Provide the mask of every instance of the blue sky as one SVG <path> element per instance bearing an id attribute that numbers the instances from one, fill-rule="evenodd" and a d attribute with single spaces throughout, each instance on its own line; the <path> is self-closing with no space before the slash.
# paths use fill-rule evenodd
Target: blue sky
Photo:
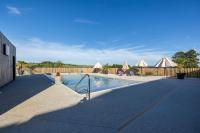
<path id="1" fill-rule="evenodd" d="M 93 64 L 99 61 L 103 63 L 123 63 L 124 60 L 128 60 L 129 64 L 134 64 L 140 59 L 145 59 L 149 64 L 154 65 L 161 57 L 166 56 L 171 57 L 173 53 L 180 50 L 184 51 L 193 48 L 200 51 L 200 0 L 58 0 L 46 0 L 42 1 L 36 0 L 1 0 L 0 5 L 0 29 L 17 48 L 17 59 L 35 62 L 47 60 L 55 61 L 60 60 L 66 63 L 87 64 Z"/>

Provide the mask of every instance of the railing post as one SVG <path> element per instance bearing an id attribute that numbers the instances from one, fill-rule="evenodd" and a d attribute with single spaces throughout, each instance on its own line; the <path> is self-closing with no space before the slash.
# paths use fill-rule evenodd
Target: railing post
<path id="1" fill-rule="evenodd" d="M 77 91 L 77 87 L 79 84 L 79 82 L 80 84 L 82 80 L 86 77 L 88 77 L 88 99 L 90 100 L 91 87 L 90 82 L 90 75 L 89 74 L 85 74 L 81 79 L 75 86 L 75 91 Z M 87 95 L 86 94 L 86 96 L 87 96 Z"/>

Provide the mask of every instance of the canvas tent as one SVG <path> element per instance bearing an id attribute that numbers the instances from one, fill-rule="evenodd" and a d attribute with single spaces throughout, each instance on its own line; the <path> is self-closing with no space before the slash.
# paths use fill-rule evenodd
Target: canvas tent
<path id="1" fill-rule="evenodd" d="M 139 61 L 136 65 L 136 66 L 141 67 L 147 67 L 148 65 L 143 59 Z"/>
<path id="2" fill-rule="evenodd" d="M 128 70 L 129 68 L 127 61 L 125 61 L 122 68 L 124 70 Z"/>
<path id="3" fill-rule="evenodd" d="M 177 64 L 173 62 L 173 61 L 166 57 L 162 58 L 155 66 L 156 67 L 176 67 L 177 65 Z"/>
<path id="4" fill-rule="evenodd" d="M 94 66 L 93 68 L 102 69 L 102 66 L 98 61 Z"/>
<path id="5" fill-rule="evenodd" d="M 142 69 L 143 67 L 147 67 L 149 65 L 142 59 L 135 65 L 138 67 L 140 67 L 141 75 L 143 75 L 143 70 Z"/>
<path id="6" fill-rule="evenodd" d="M 169 58 L 165 57 L 160 60 L 155 66 L 155 67 L 159 68 L 159 67 L 164 68 L 164 75 L 166 75 L 166 69 L 167 67 L 176 67 L 178 65 L 171 60 Z M 157 71 L 158 71 L 158 70 Z M 157 73 L 158 73 L 158 72 Z"/>

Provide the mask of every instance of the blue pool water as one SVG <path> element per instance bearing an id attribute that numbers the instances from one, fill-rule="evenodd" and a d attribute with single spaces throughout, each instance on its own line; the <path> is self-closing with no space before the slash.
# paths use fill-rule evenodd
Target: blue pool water
<path id="1" fill-rule="evenodd" d="M 138 82 L 136 81 L 132 81 L 117 79 L 105 77 L 96 76 L 92 75 L 90 75 L 91 88 L 91 92 L 95 92 L 98 91 L 112 88 L 121 87 L 133 84 Z M 80 74 L 70 74 L 68 75 L 63 75 L 62 77 L 64 84 L 65 85 L 77 92 L 80 93 L 85 93 L 84 89 L 88 88 L 88 80 L 87 76 L 76 88 L 76 91 L 75 88 L 76 85 L 84 75 Z"/>

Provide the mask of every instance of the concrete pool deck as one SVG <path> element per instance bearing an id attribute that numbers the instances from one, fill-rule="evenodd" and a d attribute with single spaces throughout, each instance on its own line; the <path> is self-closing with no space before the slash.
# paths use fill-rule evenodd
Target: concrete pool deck
<path id="1" fill-rule="evenodd" d="M 54 85 L 48 78 L 43 75 L 34 75 L 30 76 L 26 76 L 18 77 L 17 80 L 1 88 L 0 101 L 0 132 L 5 133 L 15 133 L 44 132 L 53 133 L 57 132 L 84 133 L 113 133 L 119 132 L 136 133 L 161 133 L 200 133 L 200 79 L 191 79 L 179 80 L 171 78 L 156 80 L 120 89 L 108 91 L 97 96 L 93 96 L 93 99 L 89 101 L 83 101 L 83 96 L 79 95 L 71 90 L 66 88 L 62 85 Z"/>

